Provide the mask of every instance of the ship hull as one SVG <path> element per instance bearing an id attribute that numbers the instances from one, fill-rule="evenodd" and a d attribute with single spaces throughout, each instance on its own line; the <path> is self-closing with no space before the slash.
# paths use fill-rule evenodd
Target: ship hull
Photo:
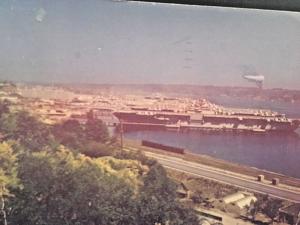
<path id="1" fill-rule="evenodd" d="M 141 114 L 134 112 L 115 112 L 114 115 L 122 122 L 124 130 L 166 130 L 188 132 L 188 131 L 229 132 L 233 132 L 237 133 L 241 132 L 254 133 L 260 133 L 262 134 L 271 132 L 290 133 L 295 131 L 299 126 L 299 121 L 285 119 L 283 122 L 276 118 L 248 117 L 244 117 L 220 115 L 202 115 L 201 120 L 193 121 L 190 115 L 186 114 L 174 114 L 148 113 Z"/>

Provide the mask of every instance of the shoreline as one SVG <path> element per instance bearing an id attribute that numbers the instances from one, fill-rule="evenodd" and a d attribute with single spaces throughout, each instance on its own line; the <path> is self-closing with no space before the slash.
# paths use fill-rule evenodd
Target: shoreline
<path id="1" fill-rule="evenodd" d="M 300 179 L 298 178 L 292 177 L 282 174 L 244 165 L 227 161 L 225 160 L 214 158 L 213 157 L 201 154 L 196 154 L 186 150 L 184 154 L 179 154 L 173 153 L 158 149 L 150 147 L 142 146 L 141 141 L 137 141 L 128 139 L 125 139 L 124 142 L 126 146 L 142 150 L 147 152 L 151 152 L 163 155 L 171 156 L 200 164 L 233 173 L 239 174 L 243 176 L 251 177 L 252 179 L 256 180 L 259 175 L 264 175 L 265 179 L 265 183 L 271 183 L 272 179 L 275 178 L 279 179 L 281 187 L 286 186 L 286 188 L 299 189 L 300 191 Z"/>

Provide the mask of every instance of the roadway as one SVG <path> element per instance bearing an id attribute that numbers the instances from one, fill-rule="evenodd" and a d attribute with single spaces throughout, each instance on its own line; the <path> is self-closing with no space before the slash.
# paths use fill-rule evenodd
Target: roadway
<path id="1" fill-rule="evenodd" d="M 175 170 L 186 173 L 196 176 L 214 180 L 220 182 L 239 187 L 251 191 L 270 195 L 271 196 L 282 199 L 300 203 L 300 191 L 295 190 L 284 187 L 276 186 L 269 184 L 256 181 L 254 177 L 247 177 L 243 175 L 230 172 L 222 170 L 196 163 L 184 160 L 180 158 L 158 154 L 150 152 L 146 152 L 146 155 L 155 159 L 165 167 L 170 169 Z"/>

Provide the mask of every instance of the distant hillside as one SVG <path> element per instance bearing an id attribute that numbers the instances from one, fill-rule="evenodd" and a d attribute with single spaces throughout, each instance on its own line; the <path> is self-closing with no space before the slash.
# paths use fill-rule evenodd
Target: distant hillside
<path id="1" fill-rule="evenodd" d="M 189 85 L 177 85 L 155 84 L 125 84 L 121 85 L 109 84 L 60 84 L 57 86 L 80 93 L 95 94 L 99 94 L 104 92 L 108 93 L 131 94 L 153 94 L 157 93 L 164 94 L 168 94 L 169 96 L 186 97 L 191 97 L 195 98 L 204 97 L 204 98 L 213 96 L 216 97 L 220 96 L 237 97 L 245 97 L 259 99 L 263 100 L 291 102 L 300 102 L 300 90 L 293 90 L 276 88 L 274 89 L 260 89 L 252 87 L 233 87 L 211 86 Z"/>

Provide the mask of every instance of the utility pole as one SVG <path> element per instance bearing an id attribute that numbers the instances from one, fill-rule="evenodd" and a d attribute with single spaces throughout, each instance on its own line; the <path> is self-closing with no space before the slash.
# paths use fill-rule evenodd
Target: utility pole
<path id="1" fill-rule="evenodd" d="M 120 137 L 121 145 L 121 149 L 122 151 L 124 146 L 123 145 L 123 134 L 124 136 L 123 123 L 121 119 L 120 121 Z"/>

